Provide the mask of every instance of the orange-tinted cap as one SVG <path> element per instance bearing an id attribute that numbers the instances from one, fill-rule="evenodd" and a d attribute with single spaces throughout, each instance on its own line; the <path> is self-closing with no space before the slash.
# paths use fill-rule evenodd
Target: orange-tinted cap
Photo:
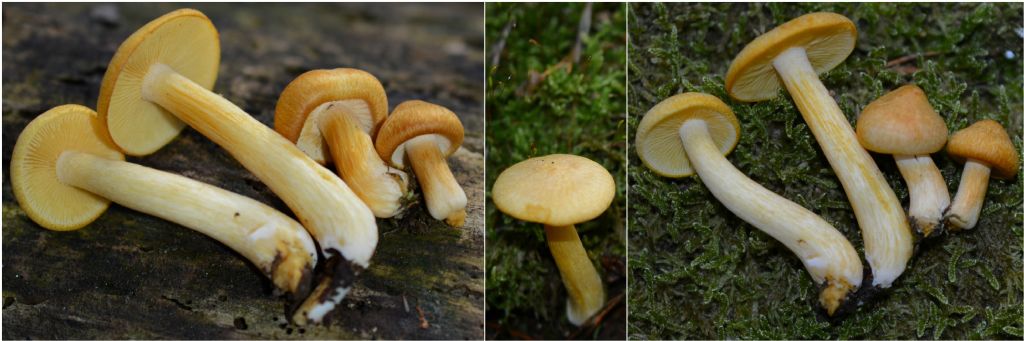
<path id="1" fill-rule="evenodd" d="M 994 120 L 984 120 L 975 123 L 970 126 L 955 133 L 950 137 L 947 147 L 947 151 L 951 157 L 961 162 L 968 159 L 988 165 L 993 170 L 992 177 L 1007 179 L 1012 178 L 1017 174 L 1019 163 L 1019 156 L 1004 127 Z"/>
<path id="2" fill-rule="evenodd" d="M 926 94 L 918 87 L 912 84 L 903 86 L 878 98 L 863 109 L 857 121 L 856 132 L 859 142 L 867 149 L 875 152 L 898 155 L 924 155 L 938 152 L 945 145 L 947 137 L 947 129 L 944 121 L 934 110 L 929 103 Z"/>

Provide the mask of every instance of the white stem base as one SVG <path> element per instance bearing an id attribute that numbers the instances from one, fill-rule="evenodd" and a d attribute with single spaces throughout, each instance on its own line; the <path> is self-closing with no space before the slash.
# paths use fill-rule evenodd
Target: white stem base
<path id="1" fill-rule="evenodd" d="M 950 206 L 950 196 L 943 177 L 929 155 L 894 155 L 898 169 L 907 183 L 910 197 L 910 206 L 908 210 L 908 215 L 911 223 L 917 232 L 927 237 L 940 228 L 943 212 Z"/>
<path id="2" fill-rule="evenodd" d="M 971 229 L 975 227 L 977 223 L 987 190 L 991 170 L 988 166 L 971 160 L 966 160 L 960 184 L 952 204 L 947 215 L 948 222 L 953 230 L 967 229 Z"/>
<path id="3" fill-rule="evenodd" d="M 850 292 L 855 291 L 862 281 L 863 269 L 857 252 L 846 238 L 826 221 L 812 212 L 766 189 L 746 176 L 733 166 L 723 155 L 712 139 L 706 123 L 702 120 L 695 119 L 684 122 L 679 131 L 683 145 L 691 163 L 705 185 L 720 202 L 740 218 L 784 244 L 799 257 L 815 282 L 827 285 L 818 298 L 829 314 L 834 313 Z"/>
<path id="4" fill-rule="evenodd" d="M 843 186 L 854 212 L 865 242 L 865 256 L 872 269 L 874 285 L 884 288 L 889 287 L 904 271 L 913 251 L 913 235 L 899 200 L 868 153 L 859 143 L 852 127 L 811 66 L 803 48 L 792 48 L 777 56 L 773 64 Z"/>
<path id="5" fill-rule="evenodd" d="M 457 227 L 464 225 L 466 213 L 467 198 L 464 191 L 455 179 L 448 166 L 444 156 L 432 136 L 426 135 L 416 137 L 406 142 L 405 147 L 408 158 L 421 186 L 429 212 L 433 218 L 440 220 L 444 219 L 450 225 Z"/>

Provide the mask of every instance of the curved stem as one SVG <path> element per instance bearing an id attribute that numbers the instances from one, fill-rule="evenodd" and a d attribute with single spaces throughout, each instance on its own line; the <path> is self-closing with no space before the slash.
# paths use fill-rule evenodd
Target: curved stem
<path id="1" fill-rule="evenodd" d="M 706 124 L 703 120 L 693 119 L 684 123 L 679 131 L 685 151 L 701 180 L 718 200 L 740 218 L 784 244 L 799 257 L 815 282 L 826 285 L 818 300 L 831 316 L 851 292 L 861 285 L 862 277 L 862 265 L 855 249 L 843 235 L 818 215 L 766 189 L 743 174 L 726 159 L 712 140 Z"/>
<path id="2" fill-rule="evenodd" d="M 547 242 L 569 296 L 567 306 L 567 316 L 571 323 L 577 326 L 582 324 L 594 314 L 602 308 L 605 302 L 605 295 L 602 280 L 591 262 L 573 225 L 567 226 L 545 226 Z"/>
<path id="3" fill-rule="evenodd" d="M 964 169 L 957 192 L 947 215 L 948 222 L 952 225 L 954 230 L 965 229 L 972 229 L 977 223 L 987 190 L 991 169 L 984 164 L 968 159 L 965 163 Z"/>
<path id="4" fill-rule="evenodd" d="M 316 249 L 308 233 L 294 220 L 266 205 L 244 196 L 181 176 L 126 162 L 106 159 L 85 153 L 66 151 L 57 160 L 57 175 L 62 183 L 85 190 L 137 211 L 165 219 L 207 235 L 232 248 L 251 261 L 281 289 L 304 296 L 309 289 L 313 267 L 316 262 Z"/>
<path id="5" fill-rule="evenodd" d="M 359 198 L 368 205 L 376 217 L 383 218 L 393 217 L 401 207 L 401 199 L 406 193 L 407 176 L 405 172 L 388 166 L 381 159 L 375 149 L 371 137 L 360 128 L 359 123 L 346 112 L 343 106 L 327 106 L 324 119 L 319 121 L 322 133 L 340 176 Z"/>
<path id="6" fill-rule="evenodd" d="M 908 217 L 915 230 L 925 237 L 930 236 L 940 226 L 943 212 L 950 206 L 950 196 L 943 177 L 929 155 L 894 155 L 898 169 L 906 181 L 910 197 L 910 206 L 908 210 Z"/>
<path id="7" fill-rule="evenodd" d="M 463 190 L 455 179 L 448 166 L 444 156 L 435 142 L 433 136 L 425 135 L 413 138 L 406 142 L 406 153 L 423 191 L 428 209 L 432 217 L 439 220 L 445 219 L 448 224 L 457 227 L 462 226 L 465 220 L 467 199 Z"/>
<path id="8" fill-rule="evenodd" d="M 226 150 L 247 169 L 262 181 L 290 207 L 303 225 L 317 241 L 326 259 L 341 255 L 345 261 L 332 262 L 338 266 L 364 268 L 368 266 L 378 240 L 377 226 L 372 211 L 332 172 L 317 164 L 289 141 L 222 97 L 206 89 L 162 64 L 153 64 L 143 81 L 143 98 L 159 105 Z M 335 286 L 340 284 L 351 285 L 353 278 L 332 278 L 328 276 L 320 279 L 320 287 L 329 286 L 331 294 L 309 297 L 313 302 L 307 302 L 296 314 L 300 317 L 305 315 L 317 323 L 321 320 L 308 316 L 308 309 L 329 304 L 336 307 L 349 288 Z M 339 275 L 356 274 L 360 271 L 339 270 L 331 273 Z"/>
<path id="9" fill-rule="evenodd" d="M 872 269 L 873 284 L 882 287 L 889 287 L 905 269 L 913 251 L 913 236 L 899 200 L 868 153 L 859 143 L 852 127 L 811 66 L 803 48 L 792 48 L 777 56 L 773 64 L 843 186 L 854 212 L 865 242 L 865 256 Z"/>

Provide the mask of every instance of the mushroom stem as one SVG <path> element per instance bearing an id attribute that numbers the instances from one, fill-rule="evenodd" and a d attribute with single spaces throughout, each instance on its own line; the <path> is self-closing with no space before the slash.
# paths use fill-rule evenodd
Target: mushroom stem
<path id="1" fill-rule="evenodd" d="M 773 60 L 773 65 L 778 73 L 844 188 L 853 209 L 864 238 L 866 258 L 872 270 L 874 285 L 887 289 L 904 270 L 913 252 L 913 235 L 898 199 L 883 177 L 881 172 L 868 153 L 859 143 L 852 127 L 813 69 L 803 48 L 797 47 L 786 50 Z"/>
<path id="2" fill-rule="evenodd" d="M 965 163 L 964 169 L 958 189 L 946 217 L 949 223 L 952 224 L 954 230 L 965 229 L 972 229 L 977 223 L 987 190 L 991 169 L 987 165 L 968 159 Z"/>
<path id="3" fill-rule="evenodd" d="M 406 150 L 408 158 L 422 188 L 428 209 L 432 217 L 439 220 L 444 219 L 450 225 L 457 227 L 464 225 L 466 213 L 467 198 L 463 190 L 454 177 L 448 166 L 443 153 L 439 148 L 432 135 L 421 135 L 406 141 Z"/>
<path id="4" fill-rule="evenodd" d="M 601 278 L 591 262 L 573 225 L 565 226 L 555 226 L 545 225 L 545 231 L 549 248 L 559 270 L 561 277 L 569 295 L 567 307 L 567 316 L 571 323 L 577 326 L 581 325 L 594 314 L 602 308 L 605 302 L 605 294 Z"/>
<path id="5" fill-rule="evenodd" d="M 340 179 L 325 168 L 317 164 L 285 138 L 261 123 L 227 100 L 174 71 L 165 64 L 152 64 L 143 81 L 142 88 L 143 99 L 158 104 L 226 150 L 246 168 L 262 181 L 290 207 L 303 225 L 317 241 L 326 260 L 339 255 L 345 260 L 333 264 L 363 268 L 368 266 L 378 240 L 375 218 L 370 210 Z M 336 295 L 309 296 L 324 304 L 327 298 L 342 300 Z M 323 277 L 321 283 L 351 283 L 351 279 L 341 280 Z M 336 287 L 328 291 L 338 293 L 347 292 L 348 288 Z M 337 271 L 329 273 L 338 274 L 359 273 L 357 271 Z M 295 316 L 302 316 L 306 311 L 298 311 Z"/>
<path id="6" fill-rule="evenodd" d="M 906 181 L 909 190 L 910 202 L 908 214 L 911 224 L 917 232 L 927 238 L 940 227 L 943 212 L 950 206 L 950 196 L 944 180 L 940 172 L 929 155 L 894 155 L 898 169 Z"/>
<path id="7" fill-rule="evenodd" d="M 87 153 L 64 151 L 58 159 L 56 172 L 61 183 L 82 189 L 137 211 L 165 219 L 207 235 L 232 248 L 251 261 L 281 289 L 304 297 L 310 288 L 312 270 L 316 262 L 316 248 L 307 232 L 294 220 L 262 203 L 235 193 L 181 176 L 122 161 L 104 159 Z"/>
<path id="8" fill-rule="evenodd" d="M 325 117 L 320 120 L 320 128 L 338 172 L 354 193 L 366 203 L 378 218 L 392 218 L 401 208 L 401 199 L 406 193 L 407 176 L 405 172 L 386 165 L 376 151 L 370 136 L 362 130 L 354 117 L 346 113 L 347 108 L 343 105 L 329 104 L 323 107 Z"/>
<path id="9" fill-rule="evenodd" d="M 860 286 L 863 274 L 862 265 L 855 249 L 843 235 L 822 218 L 808 210 L 768 190 L 743 174 L 726 159 L 713 141 L 705 121 L 692 118 L 680 127 L 679 134 L 688 157 L 703 183 L 719 201 L 740 218 L 784 244 L 799 257 L 815 282 L 825 286 L 819 297 L 819 303 L 831 316 L 849 295 Z"/>

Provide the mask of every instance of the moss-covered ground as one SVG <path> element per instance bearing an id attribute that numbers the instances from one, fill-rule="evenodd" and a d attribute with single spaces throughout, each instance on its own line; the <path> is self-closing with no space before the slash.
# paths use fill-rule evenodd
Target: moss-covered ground
<path id="1" fill-rule="evenodd" d="M 487 90 L 487 184 L 489 189 L 500 172 L 513 164 L 531 157 L 557 153 L 581 155 L 600 163 L 614 176 L 618 187 L 616 200 L 600 218 L 576 226 L 592 261 L 605 280 L 609 300 L 622 299 L 625 285 L 625 149 L 625 93 L 626 13 L 624 4 L 596 4 L 592 7 L 590 32 L 583 41 L 579 62 L 572 62 L 571 56 L 581 18 L 585 16 L 585 4 L 486 4 L 488 53 Z M 624 298 L 595 328 L 576 329 L 565 318 L 566 293 L 546 243 L 542 226 L 515 220 L 495 209 L 488 193 L 487 214 L 487 334 L 489 338 L 625 338 Z M 547 72 L 542 80 L 536 76 Z"/>
<path id="2" fill-rule="evenodd" d="M 631 147 L 629 155 L 629 277 L 629 338 L 640 339 L 679 338 L 873 338 L 877 339 L 906 338 L 1024 338 L 1024 309 L 1022 178 L 992 181 L 978 227 L 970 231 L 949 235 L 932 245 L 922 245 L 904 274 L 882 298 L 833 324 L 823 319 L 812 308 L 818 289 L 797 258 L 781 244 L 734 216 L 714 198 L 696 177 L 674 180 L 660 177 L 645 168 Z M 1022 131 L 1022 4 L 631 4 L 629 16 L 629 130 L 632 135 L 643 114 L 656 103 L 678 92 L 697 91 L 716 95 L 731 105 L 741 123 L 742 136 L 736 150 L 727 157 L 736 167 L 767 188 L 819 214 L 841 231 L 863 255 L 863 242 L 842 187 L 789 96 L 783 93 L 774 100 L 749 105 L 730 100 L 722 82 L 732 59 L 751 39 L 790 19 L 814 11 L 833 11 L 850 17 L 859 29 L 858 46 L 845 62 L 821 78 L 853 125 L 857 114 L 868 102 L 903 84 L 915 82 L 929 95 L 932 106 L 944 117 L 951 133 L 984 118 L 1002 122 L 1020 151 Z M 908 200 L 907 190 L 890 156 L 872 154 L 904 206 Z M 942 152 L 932 155 L 953 194 L 960 181 L 961 166 Z"/>

